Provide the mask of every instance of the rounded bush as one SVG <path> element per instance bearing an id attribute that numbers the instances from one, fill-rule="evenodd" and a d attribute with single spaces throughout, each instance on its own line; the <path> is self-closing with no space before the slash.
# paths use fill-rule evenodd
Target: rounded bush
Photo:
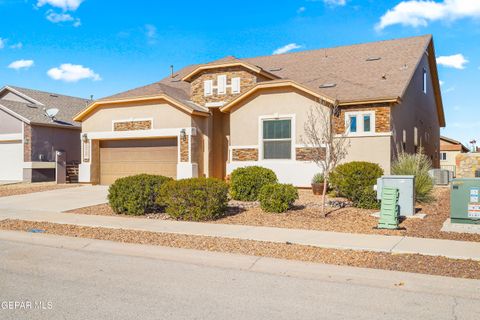
<path id="1" fill-rule="evenodd" d="M 228 185 L 222 180 L 211 178 L 190 178 L 192 179 L 175 180 L 169 181 L 162 187 L 160 200 L 166 205 L 166 213 L 171 217 L 179 220 L 200 221 L 217 219 L 223 215 L 226 209 L 228 202 Z"/>
<path id="2" fill-rule="evenodd" d="M 375 192 L 373 191 L 373 187 L 376 183 L 377 179 L 383 175 L 383 170 L 378 164 L 367 162 L 359 162 L 355 161 L 339 165 L 333 170 L 329 177 L 330 186 L 334 189 L 337 195 L 345 197 L 351 201 L 354 206 L 362 208 L 374 208 L 378 207 L 378 203 L 375 198 Z"/>
<path id="3" fill-rule="evenodd" d="M 109 187 L 108 194 L 108 198 L 110 206 L 114 212 L 118 214 L 141 215 L 159 210 L 162 206 L 162 202 L 158 198 L 161 186 L 172 179 L 167 177 L 155 175 L 141 174 L 139 175 L 131 176 L 118 179 Z"/>
<path id="4" fill-rule="evenodd" d="M 262 187 L 267 184 L 277 183 L 277 179 L 276 175 L 272 170 L 258 166 L 248 166 L 250 167 L 237 168 L 231 173 L 230 180 L 230 194 L 233 199 L 243 201 L 254 201 L 258 200 L 258 195 Z"/>
<path id="5" fill-rule="evenodd" d="M 293 204 L 298 197 L 298 191 L 293 185 L 289 184 L 276 184 L 270 184 L 264 185 L 261 189 L 259 193 L 259 199 L 262 210 L 266 212 L 270 212 L 279 213 L 286 212 Z"/>

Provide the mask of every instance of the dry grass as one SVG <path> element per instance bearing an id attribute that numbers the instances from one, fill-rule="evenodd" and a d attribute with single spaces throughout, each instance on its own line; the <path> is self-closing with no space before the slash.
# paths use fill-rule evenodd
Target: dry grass
<path id="1" fill-rule="evenodd" d="M 60 189 L 76 187 L 81 186 L 78 184 L 57 184 L 54 182 L 44 182 L 42 183 L 24 183 L 5 185 L 0 185 L 0 197 L 3 197 L 17 195 L 32 193 L 46 191 Z"/>
<path id="2" fill-rule="evenodd" d="M 463 278 L 480 279 L 480 262 L 469 260 L 460 260 L 414 254 L 395 254 L 347 250 L 329 249 L 299 245 L 211 237 L 161 233 L 116 229 L 86 227 L 38 222 L 32 222 L 16 220 L 5 220 L 0 222 L 0 229 L 22 231 L 27 231 L 33 228 L 45 230 L 49 234 L 107 240 L 128 243 L 148 244 L 173 247 L 242 254 L 312 262 L 401 271 Z"/>
<path id="3" fill-rule="evenodd" d="M 240 203 L 232 202 L 228 215 L 210 223 L 246 225 L 330 231 L 367 234 L 400 235 L 416 237 L 471 241 L 480 242 L 480 234 L 454 233 L 440 232 L 444 221 L 449 218 L 450 197 L 448 188 L 439 187 L 434 190 L 436 200 L 430 204 L 417 206 L 419 211 L 428 215 L 423 219 L 407 219 L 401 222 L 400 226 L 406 230 L 379 230 L 375 229 L 378 219 L 370 215 L 377 210 L 368 210 L 349 207 L 339 209 L 330 208 L 327 218 L 322 218 L 320 212 L 321 196 L 314 196 L 310 190 L 299 190 L 300 199 L 295 204 L 294 208 L 285 213 L 279 214 L 265 213 L 257 206 L 250 205 L 239 208 Z M 107 204 L 73 210 L 72 213 L 110 215 L 116 215 Z M 159 213 L 140 217 L 145 218 L 170 219 L 165 214 Z"/>

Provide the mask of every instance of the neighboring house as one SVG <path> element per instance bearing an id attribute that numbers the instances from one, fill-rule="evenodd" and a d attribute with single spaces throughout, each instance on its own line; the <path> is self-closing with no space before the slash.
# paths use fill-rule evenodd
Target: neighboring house
<path id="1" fill-rule="evenodd" d="M 299 186 L 309 186 L 311 178 L 319 169 L 311 160 L 312 146 L 303 144 L 304 126 L 309 110 L 318 105 L 325 109 L 338 104 L 340 112 L 334 118 L 337 133 L 347 132 L 350 144 L 347 161 L 358 160 L 378 163 L 388 173 L 399 149 L 412 153 L 421 145 L 435 166 L 439 168 L 439 128 L 445 126 L 445 122 L 432 37 L 428 35 L 417 37 L 244 59 L 229 57 L 209 63 L 189 66 L 156 83 L 124 92 L 92 103 L 74 119 L 82 122 L 82 163 L 80 167 L 80 181 L 109 184 L 119 177 L 144 172 L 161 174 L 177 178 L 204 176 L 223 178 L 238 167 L 257 165 L 273 169 L 281 181 Z"/>
<path id="2" fill-rule="evenodd" d="M 90 101 L 83 99 L 35 90 L 10 86 L 6 86 L 0 89 L 0 181 L 27 181 L 31 182 L 46 181 L 53 181 L 55 177 L 55 154 L 57 150 L 66 152 L 67 163 L 80 162 L 80 123 L 73 121 L 73 116 L 82 110 Z M 47 116 L 47 109 L 51 115 L 56 112 L 52 109 L 58 109 L 58 113 L 53 117 Z"/>
<path id="3" fill-rule="evenodd" d="M 456 173 L 456 156 L 461 153 L 468 153 L 470 150 L 460 142 L 456 140 L 442 136 L 440 138 L 440 166 L 442 169 L 446 169 L 454 172 L 454 176 Z"/>

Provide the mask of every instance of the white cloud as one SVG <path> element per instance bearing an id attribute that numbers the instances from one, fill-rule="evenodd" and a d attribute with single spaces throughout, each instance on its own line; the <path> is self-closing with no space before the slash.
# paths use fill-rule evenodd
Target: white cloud
<path id="1" fill-rule="evenodd" d="M 156 42 L 157 36 L 157 27 L 151 24 L 146 24 L 145 27 L 145 34 L 148 40 L 148 43 L 153 44 Z"/>
<path id="2" fill-rule="evenodd" d="M 55 80 L 59 80 L 67 82 L 76 82 L 83 79 L 91 79 L 95 81 L 102 80 L 99 74 L 95 73 L 92 69 L 85 67 L 81 65 L 76 65 L 67 63 L 65 64 L 61 64 L 59 67 L 51 68 L 47 73 L 49 77 Z"/>
<path id="3" fill-rule="evenodd" d="M 441 80 L 439 80 L 440 87 L 441 86 L 443 86 L 445 82 Z"/>
<path id="4" fill-rule="evenodd" d="M 84 0 L 38 0 L 37 4 L 38 8 L 48 4 L 49 5 L 55 7 L 60 8 L 65 11 L 73 11 L 77 10 L 80 5 L 83 1 Z"/>
<path id="5" fill-rule="evenodd" d="M 275 50 L 273 52 L 274 55 L 279 54 L 281 54 L 289 52 L 296 49 L 302 48 L 302 46 L 295 43 L 291 43 L 279 48 L 278 48 Z"/>
<path id="6" fill-rule="evenodd" d="M 306 8 L 303 6 L 297 9 L 297 14 L 300 14 L 306 11 Z"/>
<path id="7" fill-rule="evenodd" d="M 9 46 L 9 48 L 14 49 L 19 49 L 23 48 L 23 43 L 21 42 L 19 42 L 15 44 Z"/>
<path id="8" fill-rule="evenodd" d="M 326 5 L 333 6 L 345 6 L 346 4 L 346 0 L 323 0 L 323 1 Z"/>
<path id="9" fill-rule="evenodd" d="M 447 21 L 452 21 L 463 18 L 480 18 L 480 1 L 475 0 L 445 0 L 441 2 L 437 2 L 430 0 L 410 0 L 401 2 L 387 12 L 380 18 L 380 22 L 376 26 L 376 30 L 381 30 L 389 26 L 397 24 L 416 27 L 427 26 L 429 22 L 444 20 Z"/>
<path id="10" fill-rule="evenodd" d="M 57 13 L 51 10 L 47 11 L 46 19 L 53 23 L 72 22 L 74 27 L 77 27 L 81 25 L 81 22 L 79 18 L 75 18 L 71 15 L 67 13 Z"/>
<path id="11" fill-rule="evenodd" d="M 5 45 L 6 40 L 1 38 L 0 36 L 0 49 L 2 49 L 6 46 Z"/>
<path id="12" fill-rule="evenodd" d="M 32 60 L 25 60 L 21 59 L 13 62 L 8 65 L 8 68 L 16 70 L 25 69 L 27 69 L 33 66 L 34 65 L 34 61 Z"/>
<path id="13" fill-rule="evenodd" d="M 454 54 L 456 55 L 445 56 L 441 56 L 437 57 L 436 62 L 437 60 L 437 64 L 447 67 L 458 69 L 464 69 L 466 64 L 469 62 L 463 55 L 464 54 Z"/>

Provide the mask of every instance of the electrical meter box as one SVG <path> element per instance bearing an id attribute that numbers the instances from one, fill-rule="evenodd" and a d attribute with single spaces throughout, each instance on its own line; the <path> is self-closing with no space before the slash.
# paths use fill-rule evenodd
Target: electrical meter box
<path id="1" fill-rule="evenodd" d="M 451 185 L 450 213 L 451 223 L 480 224 L 480 178 L 459 178 L 457 179 L 453 179 Z"/>
<path id="2" fill-rule="evenodd" d="M 387 176 L 383 176 L 377 179 L 377 199 L 381 200 L 382 191 L 383 187 L 388 187 L 397 188 L 399 192 L 398 204 L 399 208 L 399 215 L 404 216 L 413 216 L 415 213 L 415 176 L 411 175 L 391 175 Z"/>

